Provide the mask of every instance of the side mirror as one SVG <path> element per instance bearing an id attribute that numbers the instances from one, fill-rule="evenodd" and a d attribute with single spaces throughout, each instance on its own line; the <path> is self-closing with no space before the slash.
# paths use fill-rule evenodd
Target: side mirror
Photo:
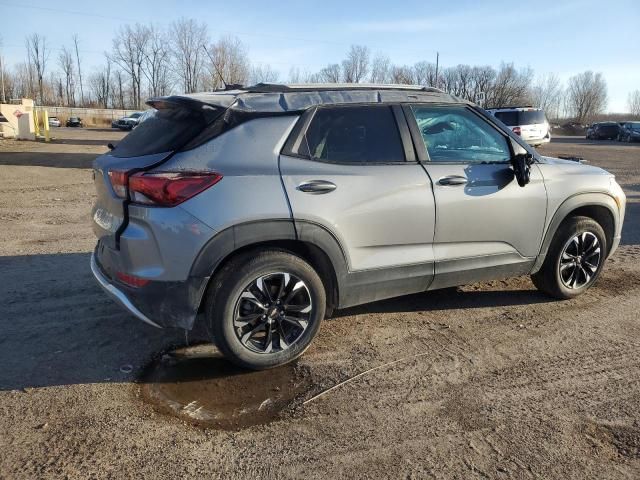
<path id="1" fill-rule="evenodd" d="M 514 154 L 511 160 L 511 165 L 514 171 L 515 177 L 520 187 L 523 187 L 530 182 L 530 169 L 533 162 L 533 155 L 527 151 L 520 145 L 516 142 L 512 140 L 512 143 Z"/>

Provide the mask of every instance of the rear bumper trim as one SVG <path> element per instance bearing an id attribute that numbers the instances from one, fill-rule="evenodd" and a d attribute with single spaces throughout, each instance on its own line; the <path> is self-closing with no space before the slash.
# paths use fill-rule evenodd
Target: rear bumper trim
<path id="1" fill-rule="evenodd" d="M 157 328 L 162 328 L 161 326 L 154 322 L 145 315 L 137 308 L 133 305 L 126 295 L 109 282 L 107 278 L 103 274 L 97 264 L 95 257 L 95 253 L 93 253 L 91 257 L 91 269 L 94 276 L 105 292 L 114 300 L 140 320 L 148 324 Z"/>

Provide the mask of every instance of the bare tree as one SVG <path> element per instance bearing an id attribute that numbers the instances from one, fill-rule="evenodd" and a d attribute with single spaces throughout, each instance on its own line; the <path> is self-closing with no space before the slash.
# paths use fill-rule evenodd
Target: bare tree
<path id="1" fill-rule="evenodd" d="M 78 46 L 79 42 L 78 35 L 74 34 L 72 38 L 74 43 L 77 65 L 77 69 L 78 73 L 80 90 L 81 98 L 81 104 L 83 107 L 85 103 L 84 94 L 84 90 L 82 77 L 81 64 Z"/>
<path id="2" fill-rule="evenodd" d="M 144 53 L 143 72 L 148 82 L 150 96 L 162 96 L 168 93 L 170 86 L 169 77 L 170 63 L 170 53 L 166 36 L 159 28 L 152 25 L 147 28 L 147 33 L 148 39 L 146 51 Z"/>
<path id="3" fill-rule="evenodd" d="M 563 94 L 563 90 L 561 82 L 558 76 L 553 73 L 540 75 L 534 84 L 531 88 L 531 98 L 534 105 L 544 110 L 550 118 L 558 118 Z"/>
<path id="4" fill-rule="evenodd" d="M 346 59 L 342 61 L 343 79 L 345 83 L 359 83 L 365 79 L 369 69 L 369 65 L 370 53 L 368 47 L 359 45 L 352 45 L 347 55 Z"/>
<path id="5" fill-rule="evenodd" d="M 124 82 L 123 75 L 121 70 L 117 70 L 115 73 L 115 88 L 113 91 L 114 101 L 113 99 L 112 103 L 116 108 L 123 109 L 125 108 L 124 93 Z"/>
<path id="6" fill-rule="evenodd" d="M 247 53 L 245 47 L 239 39 L 235 37 L 223 37 L 213 44 L 207 49 L 208 55 L 208 62 L 206 65 L 208 73 L 206 80 L 207 88 L 216 89 L 224 88 L 224 84 L 228 85 L 235 84 L 243 85 L 248 81 L 250 70 L 250 65 Z"/>
<path id="7" fill-rule="evenodd" d="M 468 99 L 474 102 L 479 102 L 484 101 L 486 104 L 486 98 L 491 89 L 496 76 L 496 71 L 490 66 L 474 66 L 472 69 L 472 90 L 471 97 Z"/>
<path id="8" fill-rule="evenodd" d="M 415 64 L 413 68 L 413 74 L 414 80 L 417 85 L 430 86 L 436 86 L 436 71 L 435 64 L 426 61 L 422 61 Z"/>
<path id="9" fill-rule="evenodd" d="M 46 38 L 36 33 L 31 34 L 33 35 L 27 36 L 26 41 L 27 53 L 29 64 L 32 65 L 37 79 L 39 95 L 41 105 L 44 101 L 44 83 L 43 81 L 49 54 L 46 43 Z"/>
<path id="10" fill-rule="evenodd" d="M 195 20 L 182 18 L 180 20 L 173 22 L 170 28 L 170 44 L 173 63 L 175 73 L 180 80 L 184 93 L 192 93 L 198 90 L 198 86 L 201 76 L 206 55 L 202 47 L 207 44 L 208 40 L 207 26 L 203 23 L 199 23 Z"/>
<path id="11" fill-rule="evenodd" d="M 527 103 L 529 99 L 529 88 L 532 80 L 533 72 L 529 69 L 516 70 L 513 64 L 507 64 L 503 63 L 497 73 L 491 89 L 487 93 L 487 104 L 492 107 L 502 107 L 512 105 L 517 105 Z"/>
<path id="12" fill-rule="evenodd" d="M 327 83 L 339 83 L 341 78 L 341 69 L 339 64 L 329 64 L 321 70 L 318 74 L 316 78 L 317 82 L 313 82 L 316 83 L 324 82 Z"/>
<path id="13" fill-rule="evenodd" d="M 98 104 L 104 108 L 108 108 L 110 99 L 112 94 L 111 62 L 111 61 L 107 55 L 105 67 L 101 70 L 92 75 L 89 79 L 89 84 Z"/>
<path id="14" fill-rule="evenodd" d="M 395 66 L 395 65 L 391 67 L 390 77 L 391 83 L 398 84 L 406 84 L 410 85 L 415 83 L 415 80 L 413 74 L 414 73 L 412 68 L 408 66 Z"/>
<path id="15" fill-rule="evenodd" d="M 279 78 L 279 73 L 275 70 L 268 64 L 262 65 L 256 65 L 251 67 L 249 75 L 249 84 L 265 83 L 269 83 L 278 82 Z"/>
<path id="16" fill-rule="evenodd" d="M 74 70 L 74 61 L 71 52 L 64 46 L 58 57 L 58 64 L 64 75 L 65 82 L 66 104 L 68 106 L 75 106 L 75 93 Z"/>
<path id="17" fill-rule="evenodd" d="M 390 59 L 386 56 L 382 54 L 376 54 L 371 64 L 371 69 L 369 79 L 370 83 L 388 83 L 390 75 Z"/>
<path id="18" fill-rule="evenodd" d="M 603 112 L 606 107 L 608 94 L 606 82 L 601 73 L 595 73 L 591 71 L 586 71 L 570 78 L 568 82 L 567 93 L 567 106 L 569 111 L 578 122 L 583 122 L 592 118 L 596 115 Z"/>
<path id="19" fill-rule="evenodd" d="M 629 113 L 634 116 L 640 117 L 640 90 L 636 90 L 629 93 L 628 98 L 628 105 Z"/>
<path id="20" fill-rule="evenodd" d="M 140 108 L 141 102 L 142 69 L 146 58 L 146 51 L 149 40 L 149 33 L 148 28 L 137 23 L 135 26 L 126 25 L 120 29 L 116 37 L 113 41 L 113 52 L 111 57 L 116 64 L 130 76 L 132 89 L 132 103 L 135 108 Z"/>

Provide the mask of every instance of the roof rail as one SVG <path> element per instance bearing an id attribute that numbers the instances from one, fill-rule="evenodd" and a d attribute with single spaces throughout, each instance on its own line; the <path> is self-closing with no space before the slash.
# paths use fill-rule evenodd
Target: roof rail
<path id="1" fill-rule="evenodd" d="M 347 83 L 289 84 L 265 83 L 259 83 L 255 85 L 244 87 L 243 90 L 252 93 L 282 93 L 293 92 L 316 91 L 360 90 L 403 90 L 427 92 L 440 93 L 446 93 L 438 88 L 416 85 L 394 84 L 369 84 Z"/>

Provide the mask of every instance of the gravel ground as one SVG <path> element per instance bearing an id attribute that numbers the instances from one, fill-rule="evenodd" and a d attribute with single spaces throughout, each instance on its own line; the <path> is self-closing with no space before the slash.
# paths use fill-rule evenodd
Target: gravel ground
<path id="1" fill-rule="evenodd" d="M 541 149 L 546 155 L 576 154 L 615 173 L 629 197 L 622 245 L 593 289 L 578 299 L 558 303 L 538 294 L 526 277 L 404 297 L 343 311 L 323 325 L 317 339 L 298 364 L 311 386 L 306 398 L 371 367 L 410 357 L 385 369 L 377 370 L 303 406 L 299 402 L 273 422 L 234 432 L 200 428 L 158 411 L 142 399 L 137 379 L 149 361 L 165 348 L 185 342 L 184 332 L 154 330 L 131 317 L 110 301 L 94 282 L 87 263 L 94 244 L 88 213 L 94 196 L 89 161 L 122 134 L 105 130 L 55 129 L 59 139 L 49 145 L 0 140 L 0 396 L 0 478 L 252 478 L 383 478 L 640 478 L 640 322 L 640 146 L 560 137 Z"/>

